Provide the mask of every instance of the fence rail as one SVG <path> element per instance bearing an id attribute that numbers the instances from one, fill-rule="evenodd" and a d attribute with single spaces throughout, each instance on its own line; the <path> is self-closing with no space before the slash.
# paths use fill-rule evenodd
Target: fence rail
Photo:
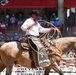
<path id="1" fill-rule="evenodd" d="M 29 69 L 24 67 L 17 67 L 13 66 L 13 68 L 12 75 L 44 75 L 44 69 L 43 68 L 31 69 L 33 68 Z M 60 67 L 62 70 L 64 74 L 65 75 L 76 75 L 76 67 L 68 65 L 70 66 L 68 67 L 61 67 L 60 65 Z M 57 73 L 53 70 L 51 70 L 49 75 L 60 75 Z M 0 75 L 5 75 L 6 71 L 6 68 L 4 71 L 0 73 Z"/>

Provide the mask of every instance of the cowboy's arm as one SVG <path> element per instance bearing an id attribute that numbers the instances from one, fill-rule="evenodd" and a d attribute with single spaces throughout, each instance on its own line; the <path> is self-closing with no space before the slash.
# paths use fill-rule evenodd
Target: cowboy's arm
<path id="1" fill-rule="evenodd" d="M 49 28 L 45 28 L 39 25 L 40 27 L 39 28 L 39 32 L 42 33 L 46 33 L 50 32 L 55 31 L 59 34 L 61 34 L 60 30 L 56 28 L 53 27 Z"/>
<path id="2" fill-rule="evenodd" d="M 21 27 L 22 30 L 25 31 L 31 28 L 35 25 L 36 25 L 36 23 L 32 23 L 30 19 L 27 19 L 23 24 Z"/>
<path id="3" fill-rule="evenodd" d="M 28 20 L 27 20 L 22 24 L 21 29 L 24 31 L 26 31 L 28 27 Z"/>
<path id="4" fill-rule="evenodd" d="M 27 29 L 29 29 L 33 27 L 35 24 L 36 26 L 36 22 L 34 22 L 34 23 L 30 25 Z"/>
<path id="5" fill-rule="evenodd" d="M 50 28 L 46 28 L 42 27 L 39 23 L 39 32 L 42 33 L 46 33 L 51 32 L 55 30 L 57 30 L 53 27 Z"/>

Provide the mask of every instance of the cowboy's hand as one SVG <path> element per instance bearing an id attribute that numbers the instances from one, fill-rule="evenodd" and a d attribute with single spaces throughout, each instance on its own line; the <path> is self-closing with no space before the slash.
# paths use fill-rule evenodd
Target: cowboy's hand
<path id="1" fill-rule="evenodd" d="M 55 28 L 51 27 L 50 30 L 50 32 L 55 31 Z"/>
<path id="2" fill-rule="evenodd" d="M 58 35 L 61 35 L 61 31 L 60 30 L 56 28 L 56 31 Z"/>
<path id="3" fill-rule="evenodd" d="M 54 31 L 58 32 L 56 33 L 60 35 L 61 33 L 59 29 L 51 27 L 50 30 L 50 32 Z"/>

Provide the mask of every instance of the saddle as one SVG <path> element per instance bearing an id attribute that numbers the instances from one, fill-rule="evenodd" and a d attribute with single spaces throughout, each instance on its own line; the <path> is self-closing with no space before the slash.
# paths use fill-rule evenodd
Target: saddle
<path id="1" fill-rule="evenodd" d="M 21 45 L 22 48 L 26 50 L 30 50 L 29 49 L 30 46 L 28 42 L 22 42 Z M 42 42 L 44 46 L 45 44 L 45 39 L 43 38 L 41 38 L 41 42 Z"/>
<path id="2" fill-rule="evenodd" d="M 37 64 L 38 67 L 39 65 L 42 66 L 41 64 L 44 63 L 43 67 L 45 65 L 46 66 L 50 64 L 50 62 L 47 55 L 46 55 L 46 51 L 44 51 L 43 48 L 42 51 L 39 51 L 37 48 L 38 48 L 37 45 L 33 45 L 33 43 L 31 43 L 32 44 L 31 46 L 29 44 L 28 42 L 27 43 L 21 43 L 21 45 L 23 49 L 29 50 L 30 57 L 35 62 L 35 64 Z M 41 41 L 45 47 L 45 40 L 43 38 L 41 38 Z M 36 52 L 33 52 L 32 47 L 34 48 L 37 49 Z M 42 55 L 42 54 L 38 54 L 36 53 L 38 51 L 38 53 L 40 53 L 43 52 L 44 54 Z M 37 44 L 40 43 L 37 41 Z M 31 47 L 31 46 L 33 46 Z M 36 43 L 35 43 L 36 44 Z M 41 45 L 40 45 L 41 46 Z M 35 47 L 34 47 L 35 46 Z M 31 50 L 30 49 L 31 49 Z M 43 56 L 43 57 L 42 57 Z"/>
<path id="3" fill-rule="evenodd" d="M 30 47 L 28 43 L 24 42 L 22 44 L 21 42 L 21 47 L 26 50 L 29 50 L 29 46 Z"/>

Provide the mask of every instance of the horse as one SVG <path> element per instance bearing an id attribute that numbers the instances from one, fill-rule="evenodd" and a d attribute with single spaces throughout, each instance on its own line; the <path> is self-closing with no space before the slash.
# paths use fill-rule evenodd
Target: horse
<path id="1" fill-rule="evenodd" d="M 13 41 L 11 42 L 6 42 L 2 44 L 0 43 L 1 44 L 0 47 L 1 45 L 0 50 L 0 65 L 1 69 L 0 67 L 0 72 L 4 70 L 5 67 L 6 69 L 6 75 L 11 75 L 14 62 L 17 61 L 18 63 L 19 64 L 24 67 L 31 68 L 36 68 L 40 66 L 33 67 L 32 63 L 32 59 L 30 57 L 29 50 L 23 50 L 23 49 L 20 42 Z M 51 65 L 48 66 L 43 68 L 45 68 L 45 72 L 44 75 L 48 75 L 50 71 L 48 73 L 47 69 L 48 71 L 47 67 L 49 68 L 50 66 Z M 27 45 L 29 44 L 25 43 L 27 47 Z"/>
<path id="2" fill-rule="evenodd" d="M 6 71 L 7 74 L 5 75 L 11 75 L 12 69 L 12 67 L 15 61 L 19 61 L 17 62 L 22 66 L 29 68 L 33 68 L 31 65 L 32 60 L 30 58 L 29 52 L 25 50 L 21 50 L 23 49 L 19 47 L 17 42 L 7 42 L 9 43 L 5 43 L 1 46 L 0 51 L 0 57 L 1 61 L 0 64 L 1 64 L 3 65 L 0 65 L 1 69 L 0 71 L 6 67 L 7 69 L 7 73 Z M 58 74 L 59 72 L 59 75 L 63 75 L 63 73 L 59 67 L 60 62 L 62 58 L 62 55 L 69 51 L 70 49 L 74 49 L 76 53 L 76 38 L 74 37 L 63 37 L 65 38 L 61 38 L 52 40 L 49 41 L 51 45 L 50 46 L 51 50 L 47 50 L 48 55 L 51 63 L 48 67 L 43 67 L 45 68 L 45 72 L 44 75 L 48 75 L 51 69 L 55 70 Z M 44 40 L 47 41 L 49 40 Z"/>
<path id="3" fill-rule="evenodd" d="M 50 71 L 50 69 L 54 69 L 53 70 L 61 75 L 63 75 L 63 73 L 61 69 L 59 67 L 61 59 L 62 60 L 63 60 L 62 56 L 68 52 L 68 51 L 72 49 L 75 50 L 75 54 L 76 52 L 76 37 L 64 37 L 60 38 L 52 40 L 49 41 L 51 45 L 50 46 L 50 47 L 53 52 L 54 53 L 50 54 L 50 57 L 49 55 L 51 62 L 51 66 L 50 64 L 51 67 L 47 70 Z M 48 39 L 44 41 L 45 44 L 47 40 L 48 42 Z M 49 51 L 50 51 L 50 50 L 49 49 Z"/>

